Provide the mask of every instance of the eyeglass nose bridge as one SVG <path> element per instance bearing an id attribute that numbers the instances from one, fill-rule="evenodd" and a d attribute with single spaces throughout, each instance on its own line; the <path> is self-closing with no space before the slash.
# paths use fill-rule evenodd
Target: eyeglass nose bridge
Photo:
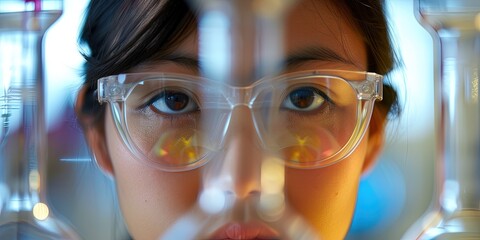
<path id="1" fill-rule="evenodd" d="M 259 129 L 259 123 L 255 113 L 254 114 L 253 108 L 256 92 L 254 86 L 240 87 L 228 86 L 228 90 L 224 90 L 225 98 L 228 103 L 230 107 L 229 120 L 225 123 L 224 130 L 223 134 L 221 138 L 221 145 L 224 146 L 228 138 L 231 137 L 232 132 L 235 132 L 239 125 L 238 122 L 240 120 L 243 126 L 251 124 L 255 133 L 255 137 L 258 148 L 265 148 L 265 144 L 263 139 L 263 135 Z"/>
<path id="2" fill-rule="evenodd" d="M 247 107 L 251 109 L 253 99 L 252 98 L 253 92 L 253 88 L 254 87 L 251 86 L 247 87 L 230 87 L 228 92 L 227 90 L 226 98 L 229 103 L 232 110 L 237 107 L 239 106 L 243 106 Z"/>

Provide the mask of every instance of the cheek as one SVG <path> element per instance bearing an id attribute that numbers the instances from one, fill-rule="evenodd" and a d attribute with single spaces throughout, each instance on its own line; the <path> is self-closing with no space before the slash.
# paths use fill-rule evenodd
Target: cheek
<path id="1" fill-rule="evenodd" d="M 358 185 L 361 174 L 363 163 L 365 144 L 361 144 L 351 156 L 333 165 L 323 168 L 312 170 L 305 170 L 287 169 L 286 174 L 286 184 L 285 186 L 287 198 L 291 206 L 310 223 L 321 236 L 326 239 L 342 239 L 348 230 L 352 217 L 355 205 Z"/>
<path id="2" fill-rule="evenodd" d="M 199 171 L 193 171 L 178 173 L 173 173 L 163 172 L 152 168 L 136 160 L 124 146 L 114 129 L 110 126 L 107 130 L 107 141 L 113 165 L 115 182 L 116 184 L 118 197 L 123 216 L 130 232 L 135 239 L 155 239 L 177 219 L 187 211 L 195 202 L 199 186 Z"/>

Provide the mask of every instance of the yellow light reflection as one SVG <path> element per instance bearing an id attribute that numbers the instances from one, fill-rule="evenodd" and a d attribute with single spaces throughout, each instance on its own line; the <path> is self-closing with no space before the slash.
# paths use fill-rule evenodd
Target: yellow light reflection
<path id="1" fill-rule="evenodd" d="M 472 84 L 471 89 L 471 99 L 474 103 L 478 103 L 479 85 L 479 81 L 478 70 L 479 70 L 478 68 L 474 68 L 473 71 L 473 78 L 471 84 Z M 478 14 L 477 17 L 479 16 Z M 479 20 L 480 22 L 480 17 Z M 480 28 L 478 28 L 479 29 L 480 31 Z"/>
<path id="2" fill-rule="evenodd" d="M 49 209 L 47 205 L 43 203 L 39 202 L 34 205 L 32 212 L 34 217 L 39 220 L 44 220 L 48 218 L 49 214 Z"/>
<path id="3" fill-rule="evenodd" d="M 299 136 L 296 136 L 296 145 L 290 147 L 285 149 L 284 151 L 289 161 L 300 162 L 310 162 L 315 160 L 316 159 L 316 155 L 314 151 L 308 147 L 307 143 L 310 143 L 311 139 L 307 136 L 303 137 Z"/>
<path id="4" fill-rule="evenodd" d="M 259 212 L 262 219 L 266 221 L 276 221 L 282 217 L 284 215 L 285 211 L 285 197 L 283 193 L 279 194 L 262 194 L 260 197 L 260 209 L 259 207 L 260 212 Z"/>
<path id="5" fill-rule="evenodd" d="M 180 141 L 183 145 L 181 148 L 185 149 L 186 155 L 188 159 L 189 162 L 195 161 L 197 158 L 197 152 L 195 149 L 192 145 L 192 136 L 188 137 L 189 138 L 183 137 L 180 140 Z"/>
<path id="6" fill-rule="evenodd" d="M 168 155 L 168 151 L 167 151 L 164 149 L 159 149 L 157 155 L 158 156 L 163 157 L 167 155 Z"/>
<path id="7" fill-rule="evenodd" d="M 283 192 L 284 188 L 285 178 L 285 166 L 281 164 L 282 160 L 273 157 L 269 157 L 263 160 L 261 168 L 261 187 L 262 193 L 260 197 L 260 213 L 264 220 L 269 221 L 274 221 L 278 219 L 283 215 L 285 208 L 285 197 Z"/>
<path id="8" fill-rule="evenodd" d="M 283 193 L 285 173 L 285 168 L 283 164 L 280 164 L 281 160 L 274 158 L 267 158 L 262 162 L 261 171 L 261 183 L 262 193 L 269 194 L 274 194 Z"/>
<path id="9" fill-rule="evenodd" d="M 307 136 L 308 137 L 303 137 L 297 136 L 296 139 L 299 146 L 304 146 L 306 143 L 309 137 Z"/>
<path id="10" fill-rule="evenodd" d="M 36 170 L 31 170 L 29 173 L 29 182 L 30 190 L 33 191 L 38 191 L 40 187 L 40 175 L 38 171 Z"/>
<path id="11" fill-rule="evenodd" d="M 180 134 L 176 132 L 172 132 L 170 133 L 164 133 L 160 138 L 156 144 L 154 145 L 153 152 L 157 158 L 161 158 L 160 161 L 165 162 L 169 164 L 188 164 L 197 161 L 200 155 L 204 153 L 205 149 L 199 146 L 197 140 L 197 135 L 189 133 L 188 135 Z"/>
<path id="12" fill-rule="evenodd" d="M 479 30 L 480 32 L 480 13 L 477 13 L 475 17 L 475 26 L 478 32 Z"/>

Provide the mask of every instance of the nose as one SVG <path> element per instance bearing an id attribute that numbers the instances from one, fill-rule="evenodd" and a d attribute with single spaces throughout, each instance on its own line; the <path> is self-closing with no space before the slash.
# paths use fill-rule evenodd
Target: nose
<path id="1" fill-rule="evenodd" d="M 245 106 L 238 106 L 233 110 L 229 126 L 226 133 L 224 147 L 223 151 L 217 154 L 216 159 L 211 159 L 208 165 L 204 168 L 203 179 L 204 189 L 216 189 L 221 191 L 225 194 L 232 196 L 237 199 L 243 199 L 260 194 L 261 184 L 261 168 L 263 153 L 259 138 L 255 128 L 251 112 L 249 108 Z"/>

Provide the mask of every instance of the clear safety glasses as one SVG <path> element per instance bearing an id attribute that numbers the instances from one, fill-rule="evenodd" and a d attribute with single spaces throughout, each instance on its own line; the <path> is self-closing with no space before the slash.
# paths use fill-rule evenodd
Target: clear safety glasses
<path id="1" fill-rule="evenodd" d="M 98 80 L 98 98 L 100 103 L 108 102 L 117 128 L 126 145 L 139 160 L 164 171 L 186 171 L 200 166 L 212 159 L 214 155 L 223 149 L 233 111 L 238 107 L 248 107 L 251 115 L 242 117 L 254 122 L 254 126 L 264 150 L 285 162 L 286 166 L 297 168 L 316 168 L 329 165 L 348 156 L 359 143 L 368 125 L 373 109 L 374 101 L 382 99 L 382 76 L 374 73 L 336 70 L 316 70 L 291 73 L 275 77 L 264 78 L 247 87 L 237 87 L 194 76 L 163 73 L 141 73 L 123 74 L 105 77 Z"/>

